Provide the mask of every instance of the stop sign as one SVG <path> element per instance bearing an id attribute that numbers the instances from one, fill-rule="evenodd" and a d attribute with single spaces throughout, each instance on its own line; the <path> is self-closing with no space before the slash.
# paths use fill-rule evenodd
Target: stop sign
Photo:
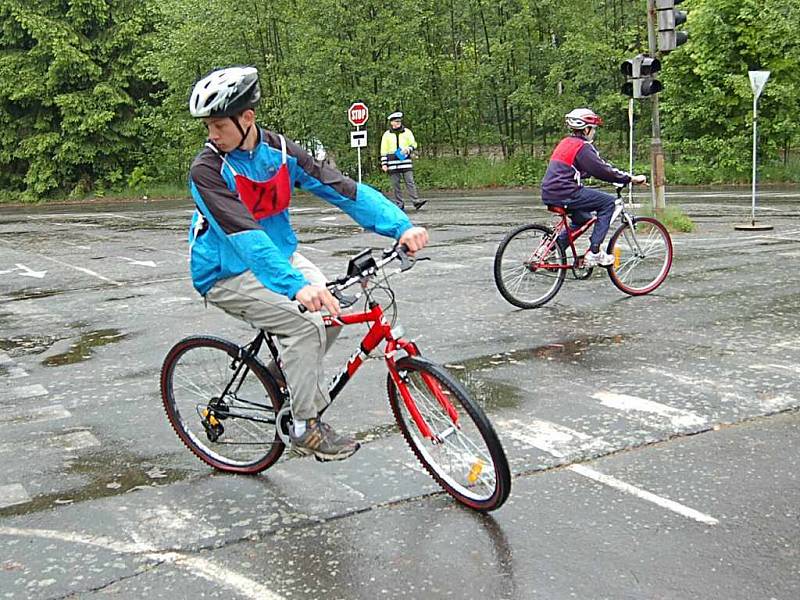
<path id="1" fill-rule="evenodd" d="M 348 110 L 348 121 L 354 126 L 362 126 L 367 122 L 369 114 L 367 106 L 361 102 L 354 102 Z"/>

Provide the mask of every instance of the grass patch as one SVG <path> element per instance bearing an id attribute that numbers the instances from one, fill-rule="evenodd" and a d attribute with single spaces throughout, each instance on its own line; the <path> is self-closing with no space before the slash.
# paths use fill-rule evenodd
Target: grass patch
<path id="1" fill-rule="evenodd" d="M 669 206 L 664 209 L 659 211 L 655 211 L 650 207 L 640 209 L 636 215 L 656 217 L 670 232 L 679 232 L 690 233 L 695 230 L 696 224 L 679 207 Z"/>

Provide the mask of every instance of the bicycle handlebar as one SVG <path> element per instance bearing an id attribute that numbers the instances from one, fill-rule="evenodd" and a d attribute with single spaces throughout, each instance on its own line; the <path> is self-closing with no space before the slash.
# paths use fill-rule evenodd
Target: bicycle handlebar
<path id="1" fill-rule="evenodd" d="M 332 294 L 340 303 L 343 308 L 349 307 L 358 300 L 358 296 L 346 296 L 342 291 L 374 275 L 387 264 L 395 260 L 399 260 L 401 265 L 400 272 L 406 271 L 412 268 L 417 260 L 412 260 L 408 255 L 408 246 L 404 244 L 397 244 L 391 248 L 384 250 L 382 258 L 376 261 L 372 256 L 372 251 L 368 249 L 361 252 L 350 260 L 349 271 L 357 270 L 357 272 L 351 272 L 325 284 Z M 298 309 L 302 313 L 308 310 L 304 305 L 300 304 Z"/>

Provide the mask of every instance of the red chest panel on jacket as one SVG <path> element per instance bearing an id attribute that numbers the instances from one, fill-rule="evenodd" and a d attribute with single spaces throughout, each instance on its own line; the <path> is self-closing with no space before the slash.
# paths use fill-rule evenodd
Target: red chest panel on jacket
<path id="1" fill-rule="evenodd" d="M 264 182 L 256 182 L 240 174 L 235 175 L 236 188 L 242 201 L 256 220 L 270 217 L 287 209 L 291 199 L 291 183 L 287 165 L 283 164 L 275 176 Z"/>
<path id="2" fill-rule="evenodd" d="M 555 160 L 573 166 L 576 157 L 580 150 L 584 147 L 585 143 L 583 139 L 575 137 L 566 137 L 556 147 L 552 153 L 551 160 Z"/>

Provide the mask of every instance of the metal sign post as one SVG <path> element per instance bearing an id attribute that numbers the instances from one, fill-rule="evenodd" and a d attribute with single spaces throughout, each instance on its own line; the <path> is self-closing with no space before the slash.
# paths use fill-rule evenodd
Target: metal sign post
<path id="1" fill-rule="evenodd" d="M 629 132 L 629 173 L 633 176 L 634 148 L 634 101 L 632 96 L 629 100 L 628 112 Z M 628 186 L 628 200 L 629 204 L 632 204 L 632 191 L 633 185 L 631 181 Z"/>
<path id="2" fill-rule="evenodd" d="M 348 110 L 348 119 L 351 124 L 356 127 L 356 131 L 351 131 L 351 147 L 356 147 L 358 154 L 358 183 L 361 183 L 362 175 L 361 148 L 366 147 L 367 135 L 366 131 L 361 132 L 361 126 L 367 122 L 369 114 L 367 105 L 362 102 L 354 102 Z"/>
<path id="3" fill-rule="evenodd" d="M 754 95 L 753 104 L 753 149 L 752 153 L 753 157 L 752 174 L 752 197 L 751 222 L 748 224 L 735 225 L 733 229 L 740 230 L 771 230 L 774 226 L 763 224 L 757 224 L 755 218 L 757 174 L 757 103 L 769 77 L 771 71 L 748 71 L 752 90 Z"/>

